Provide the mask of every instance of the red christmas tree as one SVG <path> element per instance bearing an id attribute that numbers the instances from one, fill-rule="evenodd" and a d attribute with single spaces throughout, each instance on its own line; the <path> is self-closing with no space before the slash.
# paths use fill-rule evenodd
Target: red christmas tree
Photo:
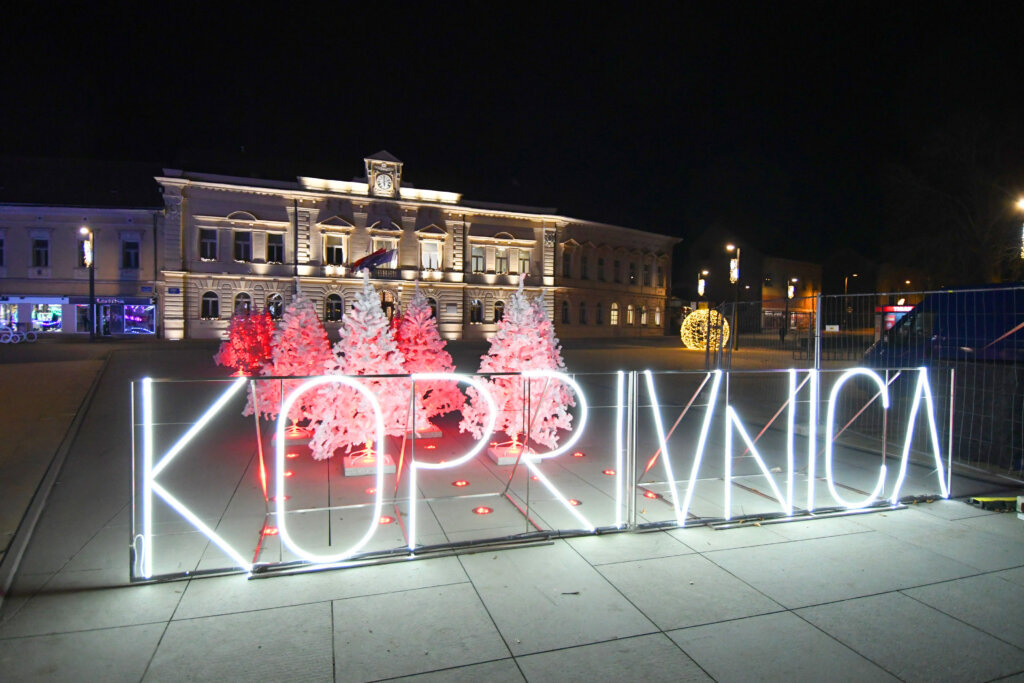
<path id="1" fill-rule="evenodd" d="M 363 289 L 355 296 L 352 312 L 344 318 L 339 329 L 340 339 L 334 347 L 333 358 L 326 361 L 324 374 L 356 375 L 405 374 L 404 359 L 395 342 L 388 320 L 381 307 L 379 296 L 369 284 L 365 271 Z M 310 411 L 317 421 L 310 446 L 314 458 L 320 460 L 331 457 L 338 448 L 367 444 L 376 438 L 375 420 L 372 407 L 360 393 L 347 385 L 324 385 L 317 393 Z M 407 379 L 389 378 L 364 381 L 365 385 L 376 395 L 382 410 L 386 432 L 390 435 L 404 435 L 408 411 L 410 384 Z"/>
<path id="2" fill-rule="evenodd" d="M 260 371 L 261 376 L 283 376 L 306 377 L 324 374 L 327 362 L 333 360 L 327 333 L 317 316 L 315 306 L 311 300 L 297 294 L 284 311 L 281 323 L 274 335 L 271 358 L 265 363 Z M 301 384 L 301 380 L 265 380 L 257 382 L 256 398 L 261 416 L 270 419 L 275 419 L 283 400 L 295 388 Z M 310 391 L 293 404 L 288 417 L 294 422 L 310 417 L 309 408 L 315 395 L 315 391 Z M 248 415 L 253 413 L 252 396 L 243 414 Z"/>
<path id="3" fill-rule="evenodd" d="M 540 297 L 532 301 L 524 294 L 522 277 L 517 292 L 511 296 L 488 352 L 482 359 L 479 372 L 519 372 L 539 369 L 565 371 L 565 366 L 553 325 L 547 315 Z M 487 381 L 498 408 L 496 428 L 505 432 L 514 443 L 529 428 L 529 440 L 554 448 L 558 442 L 557 431 L 571 429 L 572 416 L 567 409 L 576 403 L 566 384 L 545 378 L 526 380 L 520 377 L 494 377 Z M 484 437 L 483 424 L 487 409 L 486 404 L 471 387 L 467 392 L 469 400 L 463 409 L 460 430 L 470 432 L 478 439 Z"/>
<path id="4" fill-rule="evenodd" d="M 441 337 L 427 299 L 420 291 L 418 286 L 407 309 L 399 320 L 396 330 L 396 343 L 405 360 L 405 372 L 410 373 L 449 373 L 455 370 L 451 356 L 445 348 L 446 342 Z M 429 419 L 449 412 L 462 409 L 465 399 L 456 381 L 417 381 L 415 413 L 416 431 L 423 433 L 437 430 Z"/>
<path id="5" fill-rule="evenodd" d="M 214 357 L 216 363 L 236 370 L 236 374 L 252 375 L 271 357 L 271 342 L 274 331 L 274 323 L 268 313 L 251 314 L 240 311 L 233 315 L 229 323 L 228 338 L 222 343 Z"/>

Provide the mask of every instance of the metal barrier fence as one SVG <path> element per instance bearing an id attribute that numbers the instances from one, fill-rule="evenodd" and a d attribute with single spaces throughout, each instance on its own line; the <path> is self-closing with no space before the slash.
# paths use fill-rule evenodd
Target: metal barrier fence
<path id="1" fill-rule="evenodd" d="M 1024 285 L 944 290 L 820 296 L 776 301 L 725 303 L 716 309 L 729 324 L 733 338 L 716 352 L 712 343 L 707 354 L 707 367 L 732 369 L 803 368 L 832 369 L 859 366 L 890 370 L 923 367 L 938 370 L 936 393 L 953 398 L 956 421 L 953 425 L 953 457 L 956 462 L 999 473 L 1024 474 Z"/>
<path id="2" fill-rule="evenodd" d="M 366 449 L 338 451 L 327 460 L 314 459 L 310 434 L 287 426 L 294 397 L 341 383 L 361 392 L 374 410 L 339 426 L 366 428 L 388 395 L 403 387 L 413 412 L 416 376 L 230 379 L 198 381 L 142 380 L 132 384 L 132 443 L 133 457 L 130 576 L 134 582 L 241 571 L 251 576 L 434 556 L 466 549 L 545 541 L 551 537 L 697 525 L 734 525 L 751 519 L 769 522 L 900 505 L 910 498 L 972 494 L 979 484 L 953 472 L 948 455 L 952 412 L 940 371 L 853 370 L 565 373 L 502 376 L 524 399 L 513 412 L 528 426 L 553 385 L 567 392 L 556 444 L 505 439 L 487 426 L 493 409 L 486 409 L 480 434 L 461 431 L 458 411 L 436 420 L 436 431 L 384 437 L 381 425 Z M 244 415 L 250 395 L 275 395 L 283 419 L 270 421 Z M 446 380 L 481 391 L 483 375 L 449 375 Z"/>

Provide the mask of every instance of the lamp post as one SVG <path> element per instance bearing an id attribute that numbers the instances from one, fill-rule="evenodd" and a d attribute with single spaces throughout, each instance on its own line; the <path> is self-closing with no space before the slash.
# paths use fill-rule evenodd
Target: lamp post
<path id="1" fill-rule="evenodd" d="M 1021 243 L 1020 258 L 1024 261 L 1024 226 L 1022 226 Z M 1024 197 L 1021 197 L 1018 201 L 1016 205 L 1018 209 L 1024 211 Z"/>
<path id="2" fill-rule="evenodd" d="M 729 262 L 729 280 L 734 286 L 734 303 L 732 321 L 732 330 L 733 350 L 738 350 L 738 336 L 737 317 L 739 290 L 740 266 L 740 248 L 732 243 L 726 245 L 726 251 L 731 253 L 735 250 L 735 258 L 731 258 Z"/>
<path id="3" fill-rule="evenodd" d="M 850 324 L 850 317 L 852 313 L 852 308 L 849 304 L 848 295 L 848 284 L 850 277 L 856 278 L 860 275 L 857 273 L 852 273 L 844 276 L 844 303 L 847 319 L 847 328 Z"/>
<path id="4" fill-rule="evenodd" d="M 84 261 L 89 270 L 89 337 L 91 343 L 95 340 L 95 314 L 96 310 L 95 287 L 95 265 L 94 232 L 85 226 L 80 227 L 80 234 L 87 236 L 88 240 L 85 243 Z"/>
<path id="5" fill-rule="evenodd" d="M 798 278 L 794 277 L 787 279 L 787 289 L 785 301 L 785 311 L 783 323 L 780 332 L 780 340 L 783 344 L 788 331 L 789 319 L 789 310 L 790 300 L 794 298 L 795 292 L 795 285 L 798 281 Z"/>

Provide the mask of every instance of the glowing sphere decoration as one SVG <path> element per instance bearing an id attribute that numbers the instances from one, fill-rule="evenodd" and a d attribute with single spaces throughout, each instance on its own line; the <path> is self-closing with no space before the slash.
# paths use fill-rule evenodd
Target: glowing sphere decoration
<path id="1" fill-rule="evenodd" d="M 683 321 L 680 334 L 683 344 L 689 349 L 693 350 L 718 349 L 720 340 L 723 346 L 727 345 L 730 337 L 730 328 L 727 320 L 715 310 L 703 309 L 698 309 L 689 314 Z M 710 332 L 710 341 L 708 338 Z"/>

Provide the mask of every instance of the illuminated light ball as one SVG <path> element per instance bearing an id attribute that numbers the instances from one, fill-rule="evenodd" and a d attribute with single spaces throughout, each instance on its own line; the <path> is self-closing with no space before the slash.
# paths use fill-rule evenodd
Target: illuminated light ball
<path id="1" fill-rule="evenodd" d="M 492 513 L 494 509 L 484 506 L 480 506 L 473 509 L 473 513 L 479 515 L 487 515 Z"/>
<path id="2" fill-rule="evenodd" d="M 652 499 L 657 499 L 660 497 L 659 494 L 649 490 L 645 490 L 644 494 L 643 494 L 645 498 Z"/>
<path id="3" fill-rule="evenodd" d="M 300 454 L 296 452 L 288 452 L 285 457 L 288 459 L 293 459 L 297 458 L 301 455 Z"/>
<path id="4" fill-rule="evenodd" d="M 294 472 L 292 471 L 285 471 L 284 473 L 284 477 L 286 477 L 286 478 L 294 476 Z"/>
<path id="5" fill-rule="evenodd" d="M 373 495 L 376 494 L 377 490 L 376 488 L 366 488 L 365 493 L 369 495 Z"/>
<path id="6" fill-rule="evenodd" d="M 271 536 L 278 535 L 279 532 L 277 527 L 266 527 L 264 530 L 264 535 Z"/>
<path id="7" fill-rule="evenodd" d="M 385 515 L 380 517 L 379 524 L 384 525 L 394 523 L 395 519 L 389 516 Z"/>
<path id="8" fill-rule="evenodd" d="M 581 458 L 585 457 L 585 454 L 581 451 L 577 451 L 572 454 L 574 458 Z"/>
<path id="9" fill-rule="evenodd" d="M 614 476 L 617 472 L 613 469 L 606 469 L 602 471 L 602 474 L 610 476 Z"/>
<path id="10" fill-rule="evenodd" d="M 469 485 L 469 482 L 465 480 L 459 480 L 452 482 L 452 486 L 457 487 L 464 487 Z"/>
<path id="11" fill-rule="evenodd" d="M 680 336 L 683 343 L 687 349 L 696 350 L 717 350 L 720 336 L 723 346 L 727 345 L 730 337 L 730 327 L 727 320 L 715 310 L 703 309 L 698 309 L 689 314 L 684 320 L 681 326 Z M 710 330 L 710 340 L 707 338 Z M 721 327 L 721 335 L 718 333 Z"/>

